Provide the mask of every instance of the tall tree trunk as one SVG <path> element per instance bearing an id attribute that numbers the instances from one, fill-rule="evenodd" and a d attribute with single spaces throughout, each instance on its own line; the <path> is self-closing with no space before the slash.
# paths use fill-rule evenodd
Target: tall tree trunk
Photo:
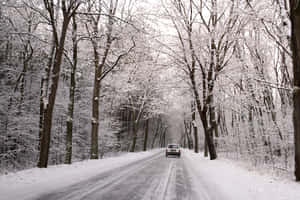
<path id="1" fill-rule="evenodd" d="M 193 141 L 191 137 L 193 136 L 191 136 L 192 128 L 192 122 L 188 122 L 185 120 L 184 119 L 185 132 L 186 138 L 187 136 L 187 141 L 188 149 L 193 149 Z"/>
<path id="2" fill-rule="evenodd" d="M 137 133 L 138 123 L 136 117 L 137 117 L 137 113 L 136 112 L 138 111 L 133 111 L 133 116 L 132 114 L 133 120 L 132 126 L 133 134 L 132 143 L 131 147 L 130 152 L 134 152 L 135 150 L 137 138 Z"/>
<path id="3" fill-rule="evenodd" d="M 161 127 L 160 119 L 157 119 L 157 125 L 155 133 L 152 141 L 151 147 L 153 150 L 155 142 L 157 137 L 159 133 L 160 125 Z"/>
<path id="4" fill-rule="evenodd" d="M 44 118 L 43 131 L 41 138 L 41 143 L 40 154 L 39 158 L 38 167 L 42 168 L 46 168 L 48 164 L 48 160 L 50 144 L 51 135 L 52 119 L 53 111 L 55 103 L 56 96 L 56 92 L 58 87 L 60 72 L 61 64 L 64 51 L 65 38 L 66 38 L 67 31 L 70 20 L 69 18 L 65 18 L 62 25 L 62 28 L 60 40 L 58 44 L 58 49 L 55 53 L 54 66 L 53 64 L 52 75 L 52 84 L 50 88 L 50 93 L 48 97 L 48 104 L 47 104 Z"/>
<path id="5" fill-rule="evenodd" d="M 214 102 L 214 92 L 213 94 L 214 86 L 214 80 L 216 79 L 215 70 L 218 70 L 218 57 L 216 43 L 215 39 L 216 35 L 215 35 L 217 23 L 217 0 L 211 0 L 212 6 L 212 28 L 210 50 L 210 62 L 208 72 L 206 77 L 207 79 L 206 84 L 207 82 L 207 97 L 206 102 L 208 107 L 209 115 L 210 128 L 212 133 L 212 137 L 214 136 L 213 133 L 214 132 L 216 137 L 218 137 L 218 130 L 216 120 Z"/>
<path id="6" fill-rule="evenodd" d="M 40 150 L 41 144 L 40 144 L 43 131 L 44 115 L 44 99 L 43 101 L 44 95 L 44 81 L 45 81 L 44 77 L 41 78 L 40 91 L 40 101 L 39 118 L 39 128 L 38 145 L 38 150 Z"/>
<path id="7" fill-rule="evenodd" d="M 90 159 L 98 159 L 99 157 L 98 135 L 99 135 L 98 131 L 99 125 L 99 103 L 101 84 L 101 79 L 103 68 L 107 58 L 110 48 L 110 37 L 111 31 L 108 36 L 105 50 L 100 64 L 100 54 L 98 51 L 98 45 L 97 38 L 92 38 L 91 41 L 93 46 L 94 58 L 95 73 L 94 78 L 93 99 L 92 100 L 92 119 L 91 138 L 91 142 Z M 98 17 L 98 20 L 94 22 L 93 33 L 93 35 L 97 36 L 99 31 L 98 32 L 99 19 Z"/>
<path id="8" fill-rule="evenodd" d="M 211 131 L 212 130 L 208 128 L 207 111 L 207 105 L 204 104 L 202 109 L 201 105 L 200 98 L 196 85 L 194 74 L 191 74 L 191 76 L 192 88 L 195 96 L 196 106 L 203 126 L 205 138 L 207 145 L 211 161 L 217 158 L 217 155 L 216 150 L 214 145 L 212 136 Z M 205 77 L 202 77 L 204 81 Z"/>
<path id="9" fill-rule="evenodd" d="M 164 133 L 163 142 L 163 146 L 161 147 L 166 147 L 166 139 L 167 135 L 166 137 L 167 133 L 167 128 L 166 126 Z"/>
<path id="10" fill-rule="evenodd" d="M 74 0 L 70 0 L 69 4 L 66 3 L 66 1 L 58 1 L 56 7 L 56 14 L 58 15 L 60 7 L 58 4 L 60 3 L 62 4 L 61 9 L 63 18 L 61 31 L 60 32 L 60 38 L 57 28 L 57 16 L 55 19 L 55 6 L 53 1 L 49 2 L 49 1 L 44 0 L 44 6 L 48 13 L 51 27 L 52 27 L 52 35 L 54 39 L 55 47 L 56 48 L 53 65 L 52 72 L 52 83 L 50 87 L 50 92 L 48 96 L 47 104 L 45 110 L 43 126 L 43 131 L 41 136 L 39 161 L 38 162 L 38 167 L 42 168 L 46 168 L 48 164 L 48 160 L 50 144 L 51 135 L 52 119 L 53 112 L 59 80 L 61 64 L 64 52 L 64 46 L 69 24 L 71 18 L 75 13 L 81 3 Z"/>
<path id="11" fill-rule="evenodd" d="M 143 147 L 143 151 L 146 151 L 147 149 L 148 136 L 149 124 L 149 119 L 146 120 L 145 128 L 144 143 Z"/>
<path id="12" fill-rule="evenodd" d="M 98 67 L 98 65 L 95 66 L 94 86 L 93 90 L 92 109 L 92 121 L 91 140 L 91 144 L 90 159 L 98 159 L 99 157 L 98 137 L 99 117 L 99 104 L 100 90 L 101 84 L 100 86 L 100 81 L 98 77 L 100 77 L 101 71 L 102 69 Z M 97 58 L 99 58 L 97 53 L 97 56 L 95 56 L 95 62 L 97 62 L 98 64 Z"/>
<path id="13" fill-rule="evenodd" d="M 199 152 L 199 150 L 198 143 L 199 145 L 198 136 L 198 131 L 196 123 L 196 115 L 195 102 L 193 101 L 191 105 L 192 113 L 192 121 L 194 136 L 194 152 L 197 153 Z"/>
<path id="14" fill-rule="evenodd" d="M 28 60 L 27 56 L 28 52 L 28 47 L 25 47 L 25 52 L 23 52 L 23 68 L 21 80 L 20 91 L 21 95 L 20 100 L 20 109 L 19 109 L 20 111 L 23 103 L 24 103 L 25 95 L 26 82 L 26 78 L 28 66 L 29 61 L 30 57 Z"/>
<path id="15" fill-rule="evenodd" d="M 211 69 L 209 70 L 208 77 L 208 81 L 202 65 L 201 67 L 202 71 L 202 77 L 203 101 L 203 105 L 201 105 L 200 96 L 198 91 L 196 82 L 195 77 L 195 60 L 196 58 L 195 53 L 192 42 L 191 35 L 192 31 L 192 27 L 190 27 L 189 36 L 190 49 L 192 53 L 192 63 L 190 73 L 190 79 L 192 86 L 192 90 L 194 94 L 195 101 L 198 112 L 202 123 L 209 153 L 211 161 L 217 158 L 217 155 L 215 147 L 213 140 L 212 130 L 208 125 L 207 112 L 208 114 L 208 105 L 209 107 L 211 102 L 210 99 L 212 94 L 213 84 L 213 75 L 212 68 L 215 64 L 211 64 Z M 207 96 L 207 89 L 209 94 Z"/>
<path id="16" fill-rule="evenodd" d="M 55 43 L 53 38 L 52 40 L 52 44 L 50 56 L 49 56 L 47 64 L 45 71 L 45 75 L 41 77 L 40 94 L 40 100 L 39 125 L 39 144 L 38 148 L 40 151 L 41 144 L 41 140 L 43 133 L 44 122 L 45 110 L 45 104 L 44 99 L 48 96 L 48 92 L 50 76 L 51 73 L 50 72 L 52 68 L 54 58 L 56 49 Z"/>
<path id="17" fill-rule="evenodd" d="M 186 133 L 184 131 L 183 136 L 183 148 L 186 148 L 187 147 L 186 142 Z"/>
<path id="18" fill-rule="evenodd" d="M 218 125 L 217 124 L 216 113 L 214 104 L 214 100 L 213 91 L 211 91 L 209 95 L 210 95 L 209 102 L 209 113 L 210 119 L 209 117 L 210 122 L 210 126 L 212 130 L 213 133 L 214 131 L 214 136 L 217 137 L 219 137 Z"/>
<path id="19" fill-rule="evenodd" d="M 206 139 L 204 139 L 204 157 L 208 157 L 208 147 Z"/>
<path id="20" fill-rule="evenodd" d="M 74 106 L 75 97 L 76 81 L 75 77 L 76 79 L 77 58 L 78 45 L 77 42 L 77 28 L 76 17 L 77 16 L 73 15 L 72 20 L 72 24 L 73 28 L 72 31 L 73 51 L 73 62 L 71 65 L 71 76 L 69 92 L 69 97 L 68 112 L 67 123 L 66 144 L 66 149 L 65 164 L 71 164 L 72 160 L 72 144 L 73 126 Z"/>
<path id="21" fill-rule="evenodd" d="M 130 140 L 131 130 L 131 120 L 132 116 L 131 118 L 132 113 L 127 107 L 126 110 L 126 114 L 127 112 L 126 117 L 127 121 L 126 119 L 127 134 L 128 132 L 127 136 L 128 140 Z"/>
<path id="22" fill-rule="evenodd" d="M 133 136 L 132 140 L 133 138 L 132 145 L 130 151 L 130 152 L 134 152 L 135 150 L 137 138 L 138 128 L 139 130 L 139 125 L 143 111 L 144 107 L 144 101 L 140 106 L 139 110 L 133 111 Z M 130 104 L 133 106 L 133 103 Z"/>
<path id="23" fill-rule="evenodd" d="M 96 19 L 93 19 L 93 34 L 91 40 L 93 46 L 94 56 L 95 71 L 94 84 L 93 94 L 92 107 L 92 119 L 91 142 L 91 146 L 90 159 L 98 159 L 99 155 L 98 139 L 99 117 L 99 102 L 101 85 L 101 81 L 104 77 L 103 70 L 111 48 L 112 42 L 112 36 L 113 26 L 114 22 L 113 17 L 115 14 L 116 7 L 113 9 L 113 1 L 110 2 L 109 15 L 107 25 L 108 30 L 106 36 L 105 48 L 100 62 L 100 55 L 98 51 L 99 31 L 98 31 L 100 20 L 100 15 L 97 16 Z"/>
<path id="24" fill-rule="evenodd" d="M 188 130 L 187 134 L 189 139 L 189 143 L 188 146 L 189 144 L 189 149 L 191 149 L 191 151 L 194 147 L 194 143 L 192 135 L 193 129 L 193 123 L 191 120 L 188 124 Z"/>
<path id="25" fill-rule="evenodd" d="M 160 132 L 159 141 L 159 147 L 162 148 L 163 146 L 163 145 L 164 131 L 164 130 Z"/>
<path id="26" fill-rule="evenodd" d="M 31 43 L 30 38 L 23 42 L 25 42 L 23 56 L 23 67 L 21 83 L 20 89 L 21 93 L 20 104 L 21 107 L 24 102 L 25 97 L 26 79 L 27 71 L 30 63 L 31 57 L 32 59 L 33 51 L 31 47 Z M 28 25 L 28 30 L 27 28 L 28 33 L 32 33 L 32 21 L 31 19 L 27 21 Z"/>
<path id="27" fill-rule="evenodd" d="M 293 60 L 293 73 L 294 77 L 293 90 L 293 108 L 294 106 L 293 115 L 294 132 L 295 154 L 295 173 L 296 181 L 300 181 L 300 103 L 299 105 L 300 99 L 300 6 L 299 1 L 294 0 L 290 0 L 290 13 L 292 28 L 291 32 Z"/>

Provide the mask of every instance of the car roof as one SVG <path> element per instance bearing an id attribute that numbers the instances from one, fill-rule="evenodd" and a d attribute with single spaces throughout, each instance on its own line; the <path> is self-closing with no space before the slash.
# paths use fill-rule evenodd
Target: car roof
<path id="1" fill-rule="evenodd" d="M 179 144 L 173 143 L 172 144 L 168 144 L 168 146 L 173 145 L 181 146 Z"/>

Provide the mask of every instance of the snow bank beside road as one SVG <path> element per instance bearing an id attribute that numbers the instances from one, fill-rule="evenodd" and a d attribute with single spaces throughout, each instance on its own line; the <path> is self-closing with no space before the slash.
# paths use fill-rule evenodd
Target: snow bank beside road
<path id="1" fill-rule="evenodd" d="M 300 199 L 300 184 L 295 182 L 292 180 L 276 180 L 272 177 L 259 175 L 256 171 L 248 171 L 247 169 L 240 167 L 232 161 L 225 160 L 221 159 L 212 161 L 205 158 L 200 154 L 196 154 L 188 150 L 184 150 L 185 162 L 189 165 L 194 176 L 193 179 L 194 191 L 196 191 L 200 188 L 206 187 L 206 189 L 211 198 L 210 199 L 218 200 L 222 199 L 223 200 L 296 200 Z M 201 192 L 202 188 L 199 192 Z"/>
<path id="2" fill-rule="evenodd" d="M 50 166 L 45 169 L 35 168 L 22 171 L 15 173 L 11 173 L 7 175 L 0 176 L 0 200 L 17 200 L 32 199 L 36 198 L 42 194 L 50 192 L 58 189 L 64 187 L 74 184 L 92 177 L 100 173 L 102 173 L 136 161 L 152 156 L 162 150 L 159 149 L 151 151 L 147 152 L 132 153 L 128 153 L 118 157 L 114 157 L 97 160 L 89 160 L 75 163 L 71 165 L 64 165 Z"/>

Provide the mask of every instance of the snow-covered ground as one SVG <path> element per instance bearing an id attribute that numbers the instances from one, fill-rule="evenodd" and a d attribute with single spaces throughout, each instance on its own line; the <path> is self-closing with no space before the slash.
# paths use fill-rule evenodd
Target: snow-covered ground
<path id="1" fill-rule="evenodd" d="M 153 199 L 153 194 L 156 199 L 226 200 L 296 200 L 300 199 L 300 184 L 288 179 L 283 180 L 279 180 L 266 175 L 261 175 L 257 172 L 249 170 L 240 166 L 237 162 L 221 159 L 211 161 L 201 155 L 188 150 L 183 150 L 181 158 L 164 158 L 164 150 L 155 150 L 150 152 L 130 153 L 117 157 L 108 158 L 100 160 L 92 160 L 74 163 L 72 166 L 66 165 L 52 166 L 46 169 L 40 169 L 36 168 L 0 176 L 0 199 L 6 200 L 17 199 L 35 199 L 45 194 L 53 192 L 74 184 L 82 182 L 95 176 L 106 172 L 110 174 L 110 171 L 115 169 L 114 174 L 111 174 L 111 180 L 108 178 L 93 182 L 93 192 L 97 192 L 97 195 L 106 195 L 96 190 L 103 188 L 105 185 L 112 184 L 103 190 L 112 191 L 118 191 L 120 187 L 130 186 L 133 192 L 139 190 L 138 196 L 128 196 L 128 199 Z M 109 179 L 112 183 L 102 183 Z M 155 193 L 152 191 L 160 191 L 161 194 Z M 138 174 L 134 176 L 135 172 L 144 174 Z M 127 165 L 128 167 L 118 168 Z M 135 181 L 139 176 L 140 180 Z M 123 188 L 123 192 L 128 189 Z M 99 184 L 104 186 L 97 186 Z"/>
<path id="2" fill-rule="evenodd" d="M 185 156 L 187 164 L 191 166 L 190 170 L 194 175 L 193 184 L 197 191 L 202 192 L 202 189 L 198 190 L 197 189 L 205 187 L 206 191 L 216 199 L 229 200 L 300 200 L 300 184 L 288 179 L 282 180 L 266 175 L 260 175 L 259 172 L 251 171 L 238 165 L 238 164 L 233 161 L 221 159 L 211 161 L 199 154 L 192 153 L 191 151 L 185 150 Z"/>
<path id="3" fill-rule="evenodd" d="M 135 153 L 128 153 L 121 156 L 115 157 L 106 158 L 99 160 L 89 160 L 75 163 L 71 165 L 64 165 L 50 166 L 45 169 L 35 168 L 8 174 L 0 176 L 0 200 L 13 200 L 34 199 L 40 195 L 45 193 L 45 191 L 49 192 L 54 191 L 60 188 L 68 186 L 88 179 L 100 173 L 103 173 L 108 171 L 130 163 L 150 157 L 162 150 L 157 149 L 152 151 Z"/>

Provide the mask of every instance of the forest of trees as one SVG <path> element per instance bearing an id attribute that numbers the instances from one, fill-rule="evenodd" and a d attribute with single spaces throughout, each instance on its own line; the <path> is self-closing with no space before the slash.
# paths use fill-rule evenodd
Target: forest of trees
<path id="1" fill-rule="evenodd" d="M 159 89 L 164 80 L 160 75 L 162 70 L 158 63 L 159 53 L 151 50 L 146 31 L 150 32 L 147 23 L 142 20 L 142 13 L 138 12 L 138 6 L 132 1 L 52 1 L 21 1 L 5 1 L 0 4 L 1 59 L 1 102 L 0 115 L 1 119 L 0 158 L 1 171 L 17 170 L 35 166 L 45 167 L 49 164 L 70 163 L 74 160 L 90 159 L 96 159 L 109 152 L 145 150 L 163 145 L 167 139 L 166 128 L 166 118 L 164 114 L 164 107 L 166 103 Z M 143 138 L 144 132 L 148 134 L 146 143 Z"/>
<path id="2" fill-rule="evenodd" d="M 297 0 L 255 0 L 249 1 L 227 0 L 92 0 L 1 0 L 0 8 L 0 173 L 38 166 L 44 169 L 49 164 L 71 163 L 78 160 L 102 158 L 106 154 L 113 152 L 135 152 L 163 146 L 174 141 L 197 152 L 202 151 L 213 160 L 220 156 L 247 161 L 256 166 L 266 166 L 283 173 L 295 171 L 296 180 L 300 181 L 300 69 L 300 6 Z"/>

